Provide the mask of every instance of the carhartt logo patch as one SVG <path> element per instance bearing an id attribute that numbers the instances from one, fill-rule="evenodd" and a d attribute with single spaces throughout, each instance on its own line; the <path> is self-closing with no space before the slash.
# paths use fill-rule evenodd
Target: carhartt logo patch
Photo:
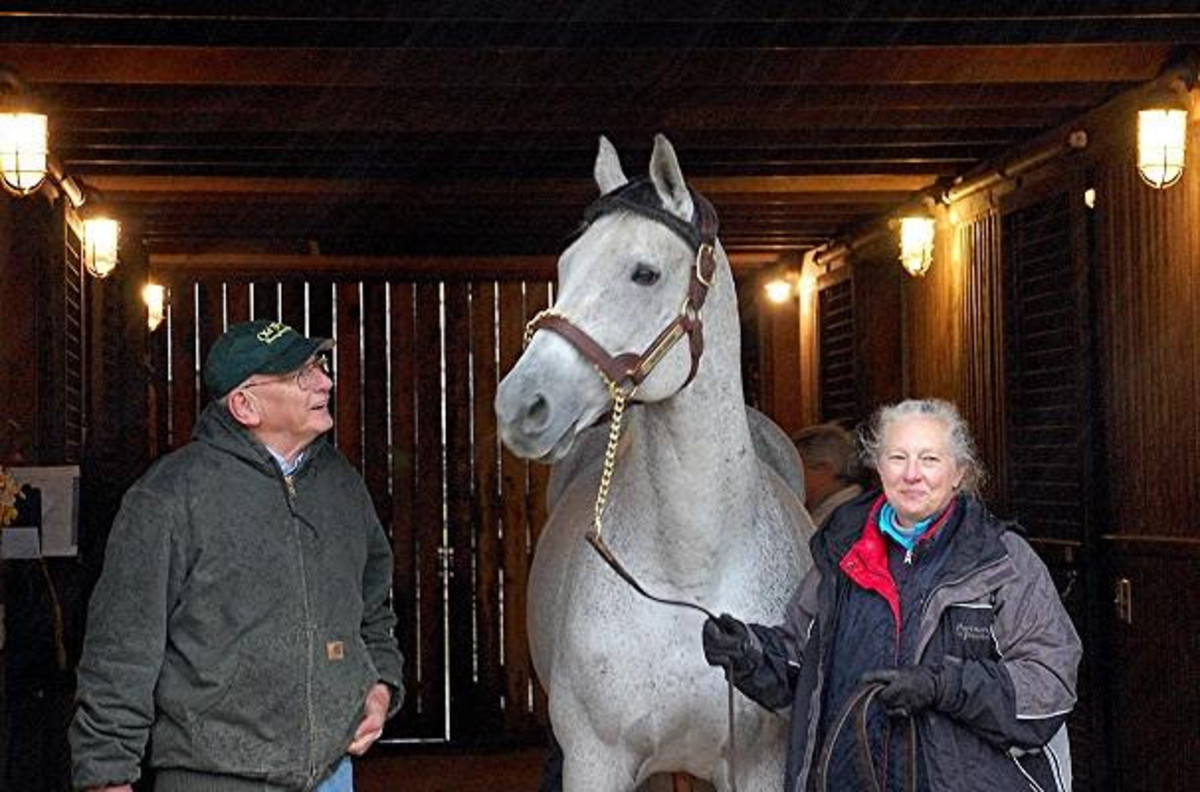
<path id="1" fill-rule="evenodd" d="M 332 641 L 327 643 L 326 648 L 327 659 L 330 661 L 340 661 L 344 659 L 344 643 L 341 641 Z"/>
<path id="2" fill-rule="evenodd" d="M 293 331 L 291 327 L 281 322 L 273 322 L 257 333 L 257 338 L 262 342 L 269 345 L 273 343 L 286 334 Z"/>

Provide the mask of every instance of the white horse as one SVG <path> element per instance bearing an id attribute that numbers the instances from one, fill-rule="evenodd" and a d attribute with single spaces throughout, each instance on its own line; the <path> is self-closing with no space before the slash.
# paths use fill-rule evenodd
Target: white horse
<path id="1" fill-rule="evenodd" d="M 764 420 L 744 407 L 736 299 L 727 257 L 714 237 L 716 218 L 707 202 L 687 188 L 671 144 L 657 136 L 647 179 L 628 184 L 613 146 L 602 137 L 593 172 L 602 196 L 587 214 L 589 225 L 558 261 L 558 292 L 551 321 L 534 321 L 531 343 L 498 388 L 495 404 L 503 443 L 521 457 L 554 463 L 566 457 L 579 434 L 610 410 L 613 395 L 598 371 L 604 368 L 628 393 L 640 379 L 627 412 L 603 521 L 603 539 L 633 576 L 651 593 L 765 623 L 776 623 L 810 561 L 806 544 L 813 527 L 791 484 L 760 458 L 750 425 Z M 700 612 L 646 600 L 609 568 L 584 538 L 591 525 L 604 442 L 589 442 L 585 460 L 572 453 L 568 476 L 558 476 L 551 489 L 552 511 L 537 548 L 529 584 L 529 631 L 533 663 L 548 692 L 553 731 L 564 748 L 564 789 L 568 792 L 628 792 L 657 773 L 684 772 L 709 781 L 721 792 L 731 789 L 725 680 L 702 656 Z M 739 792 L 758 792 L 782 788 L 786 721 L 738 695 L 736 709 L 736 782 Z M 755 426 L 754 437 L 774 448 L 761 457 L 779 457 L 787 438 L 774 427 Z M 649 350 L 675 325 L 682 342 Z M 646 349 L 641 358 L 616 354 Z"/>

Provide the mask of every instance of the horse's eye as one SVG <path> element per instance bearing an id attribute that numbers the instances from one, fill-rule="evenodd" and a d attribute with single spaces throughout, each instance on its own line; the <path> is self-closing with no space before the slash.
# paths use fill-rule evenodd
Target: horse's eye
<path id="1" fill-rule="evenodd" d="M 638 263 L 635 267 L 631 276 L 631 280 L 638 285 L 647 286 L 652 285 L 658 281 L 660 276 L 659 272 L 650 266 L 644 263 Z"/>

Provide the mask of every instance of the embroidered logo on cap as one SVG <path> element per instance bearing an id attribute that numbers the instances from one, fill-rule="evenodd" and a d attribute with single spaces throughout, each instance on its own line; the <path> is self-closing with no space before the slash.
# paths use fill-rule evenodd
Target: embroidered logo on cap
<path id="1" fill-rule="evenodd" d="M 257 338 L 264 343 L 270 345 L 286 334 L 293 331 L 291 327 L 281 322 L 273 322 L 257 333 Z"/>

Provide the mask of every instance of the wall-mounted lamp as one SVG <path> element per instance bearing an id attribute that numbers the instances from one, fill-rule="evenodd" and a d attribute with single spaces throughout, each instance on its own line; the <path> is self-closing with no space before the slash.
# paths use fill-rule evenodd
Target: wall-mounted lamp
<path id="1" fill-rule="evenodd" d="M 914 277 L 923 276 L 932 265 L 935 233 L 935 223 L 932 217 L 916 215 L 901 217 L 899 224 L 900 235 L 899 246 L 899 261 L 907 272 Z"/>
<path id="2" fill-rule="evenodd" d="M 1183 54 L 1171 65 L 1164 69 L 1150 86 L 1138 110 L 1137 133 L 1137 168 L 1142 179 L 1152 188 L 1163 189 L 1179 181 L 1184 171 L 1190 107 L 1190 93 L 1200 77 L 1200 52 L 1192 51 Z"/>
<path id="3" fill-rule="evenodd" d="M 1154 92 L 1138 112 L 1138 136 L 1137 167 L 1141 178 L 1149 185 L 1157 189 L 1163 189 L 1176 183 L 1181 178 L 1185 164 L 1188 112 L 1186 100 L 1178 92 L 1168 88 Z"/>
<path id="4" fill-rule="evenodd" d="M 166 291 L 164 285 L 148 282 L 142 289 L 142 298 L 147 308 L 147 316 L 149 332 L 155 331 L 165 318 L 166 302 Z"/>
<path id="5" fill-rule="evenodd" d="M 94 216 L 85 217 L 83 224 L 84 265 L 89 273 L 98 279 L 106 277 L 117 267 L 118 259 L 119 222 L 109 217 L 98 214 Z"/>
<path id="6" fill-rule="evenodd" d="M 11 70 L 0 66 L 0 181 L 6 190 L 17 195 L 26 195 L 36 190 L 44 180 L 47 170 L 48 146 L 48 117 L 36 110 L 22 80 Z"/>
<path id="7" fill-rule="evenodd" d="M 763 287 L 768 301 L 774 304 L 782 304 L 793 298 L 797 293 L 796 274 L 791 272 L 782 272 L 767 280 Z"/>

